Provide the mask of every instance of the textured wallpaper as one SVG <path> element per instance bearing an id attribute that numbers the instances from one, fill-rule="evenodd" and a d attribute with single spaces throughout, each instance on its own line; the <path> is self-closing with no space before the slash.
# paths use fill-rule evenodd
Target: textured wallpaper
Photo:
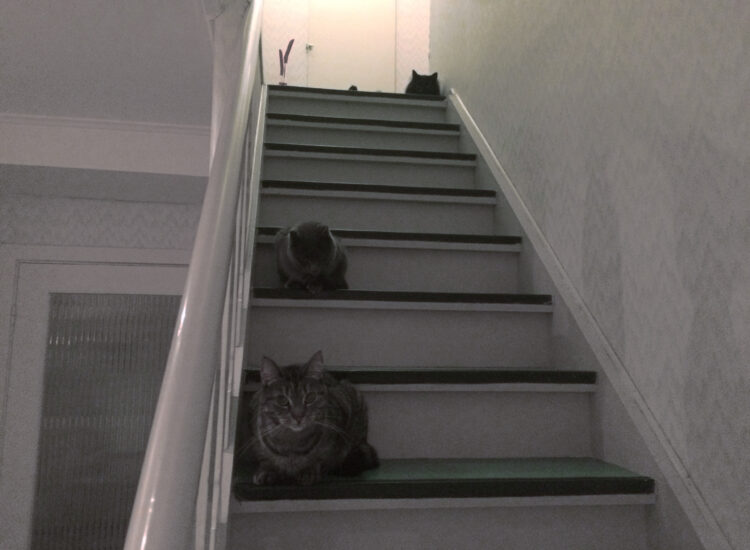
<path id="1" fill-rule="evenodd" d="M 535 2 L 478 0 L 463 2 L 433 0 L 431 10 L 431 69 L 439 71 L 444 84 L 456 88 L 523 197 L 563 265 L 629 373 L 730 543 L 739 550 L 750 545 L 750 362 L 750 55 L 750 2 L 723 2 L 542 0 Z"/>
<path id="2" fill-rule="evenodd" d="M 0 194 L 0 244 L 17 244 L 64 246 L 85 246 L 152 249 L 174 249 L 191 250 L 201 211 L 200 204 L 174 204 L 63 198 Z"/>

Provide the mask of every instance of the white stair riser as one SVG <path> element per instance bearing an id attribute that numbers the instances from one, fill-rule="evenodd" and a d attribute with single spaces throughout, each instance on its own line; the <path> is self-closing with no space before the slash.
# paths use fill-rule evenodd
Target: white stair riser
<path id="1" fill-rule="evenodd" d="M 462 311 L 425 311 L 381 309 L 357 309 L 305 307 L 266 307 L 252 306 L 249 312 L 247 360 L 258 365 L 264 354 L 283 364 L 307 360 L 316 350 L 322 350 L 329 364 L 353 366 L 445 366 L 466 367 L 500 365 L 510 367 L 550 367 L 551 315 L 547 313 Z"/>
<path id="2" fill-rule="evenodd" d="M 266 154 L 263 163 L 263 178 L 279 180 L 336 182 L 343 183 L 363 183 L 473 189 L 474 185 L 474 167 L 462 165 L 458 166 L 444 163 L 424 163 L 401 160 L 394 162 L 357 160 L 350 157 L 342 158 L 321 158 Z"/>
<path id="3" fill-rule="evenodd" d="M 513 252 L 503 252 L 405 249 L 355 246 L 347 245 L 348 259 L 347 281 L 352 289 L 446 292 L 483 292 L 512 293 L 518 290 L 518 254 Z M 280 286 L 272 243 L 257 246 L 253 274 L 255 286 L 268 287 Z"/>
<path id="4" fill-rule="evenodd" d="M 427 106 L 411 104 L 403 101 L 394 100 L 357 101 L 335 100 L 310 95 L 304 98 L 293 97 L 286 92 L 281 94 L 270 93 L 268 112 L 290 114 L 354 118 L 371 118 L 387 120 L 442 123 L 446 121 L 446 108 L 443 102 L 430 102 Z"/>
<path id="5" fill-rule="evenodd" d="M 590 397 L 588 393 L 464 392 L 368 392 L 364 393 L 369 407 L 370 429 L 370 440 L 383 458 L 465 458 L 587 456 L 592 452 L 588 427 Z"/>
<path id="6" fill-rule="evenodd" d="M 649 547 L 646 538 L 646 515 L 644 506 L 521 506 L 515 507 L 463 509 L 394 510 L 367 510 L 352 512 L 309 512 L 304 514 L 262 513 L 232 516 L 228 548 L 236 550 L 248 547 L 248 540 L 256 550 L 385 550 L 499 550 L 645 550 Z"/>
<path id="7" fill-rule="evenodd" d="M 455 233 L 466 234 L 492 234 L 495 207 L 485 204 L 453 204 L 446 202 L 365 199 L 332 197 L 278 195 L 270 193 L 263 193 L 260 204 L 259 221 L 260 225 L 289 226 L 305 220 L 315 220 L 335 228 L 382 231 Z"/>
<path id="8" fill-rule="evenodd" d="M 419 133 L 405 129 L 377 130 L 372 129 L 358 130 L 296 126 L 273 124 L 268 124 L 265 133 L 266 142 L 297 144 L 364 147 L 371 148 L 413 150 L 441 152 L 458 152 L 458 135 L 444 135 L 423 132 Z"/>

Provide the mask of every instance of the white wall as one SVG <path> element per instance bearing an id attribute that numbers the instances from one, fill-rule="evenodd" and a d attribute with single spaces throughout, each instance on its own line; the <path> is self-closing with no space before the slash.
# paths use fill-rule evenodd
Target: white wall
<path id="1" fill-rule="evenodd" d="M 433 0 L 431 10 L 431 65 L 447 86 L 455 87 L 474 116 L 613 351 L 622 376 L 631 380 L 660 441 L 703 517 L 700 535 L 726 548 L 745 548 L 750 540 L 750 495 L 744 482 L 750 478 L 750 440 L 746 435 L 750 419 L 750 370 L 747 365 L 750 348 L 750 191 L 747 180 L 750 163 L 750 63 L 750 3 L 703 4 L 678 2 L 553 0 L 532 3 L 503 0 L 498 2 Z"/>
<path id="2" fill-rule="evenodd" d="M 278 49 L 284 49 L 291 38 L 295 39 L 287 67 L 286 84 L 307 87 L 307 63 L 305 45 L 308 39 L 309 0 L 275 0 L 264 3 L 263 36 L 263 52 L 264 78 L 266 83 L 275 84 L 279 82 L 279 72 Z M 387 92 L 403 92 L 410 78 L 412 68 L 423 74 L 429 71 L 429 20 L 430 0 L 396 0 L 396 30 L 395 89 L 381 90 Z"/>

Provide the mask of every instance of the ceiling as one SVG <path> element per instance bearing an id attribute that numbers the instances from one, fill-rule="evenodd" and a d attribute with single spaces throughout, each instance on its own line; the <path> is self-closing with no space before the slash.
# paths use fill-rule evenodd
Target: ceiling
<path id="1" fill-rule="evenodd" d="M 188 125 L 209 126 L 211 103 L 211 46 L 207 23 L 197 0 L 0 0 L 0 113 Z"/>

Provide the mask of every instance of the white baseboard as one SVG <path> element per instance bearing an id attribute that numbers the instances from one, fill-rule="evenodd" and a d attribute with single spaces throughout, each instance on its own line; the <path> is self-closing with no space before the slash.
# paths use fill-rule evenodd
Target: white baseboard
<path id="1" fill-rule="evenodd" d="M 459 96 L 454 90 L 450 90 L 448 100 L 477 148 L 480 156 L 485 161 L 533 247 L 547 271 L 561 298 L 566 304 L 597 359 L 603 372 L 609 380 L 647 446 L 661 472 L 682 506 L 685 513 L 705 547 L 712 550 L 733 550 L 676 450 L 670 442 L 637 386 L 578 291 L 523 199 Z"/>

